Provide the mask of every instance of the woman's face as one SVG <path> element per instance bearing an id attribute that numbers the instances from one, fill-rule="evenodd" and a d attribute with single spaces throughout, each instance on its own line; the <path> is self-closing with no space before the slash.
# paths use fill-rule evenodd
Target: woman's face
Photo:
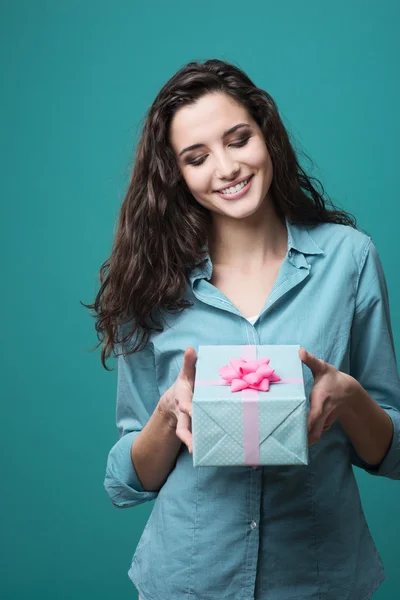
<path id="1" fill-rule="evenodd" d="M 254 214 L 266 200 L 273 176 L 272 162 L 259 126 L 250 116 L 245 108 L 224 93 L 209 93 L 190 105 L 180 108 L 173 117 L 170 129 L 170 140 L 177 157 L 182 174 L 193 197 L 202 205 L 214 213 L 236 218 L 243 218 Z"/>

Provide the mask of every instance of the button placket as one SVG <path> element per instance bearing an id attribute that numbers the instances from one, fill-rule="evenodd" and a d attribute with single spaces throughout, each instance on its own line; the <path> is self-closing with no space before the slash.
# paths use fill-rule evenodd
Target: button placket
<path id="1" fill-rule="evenodd" d="M 243 597 L 247 599 L 254 598 L 254 593 L 256 584 L 258 560 L 259 556 L 260 528 L 262 488 L 262 483 L 261 470 L 257 472 L 252 468 L 247 471 L 247 479 L 248 483 L 246 509 L 246 519 L 244 526 L 248 528 L 249 534 L 246 539 L 246 545 L 244 567 L 246 574 L 246 578 L 244 582 L 242 591 Z"/>

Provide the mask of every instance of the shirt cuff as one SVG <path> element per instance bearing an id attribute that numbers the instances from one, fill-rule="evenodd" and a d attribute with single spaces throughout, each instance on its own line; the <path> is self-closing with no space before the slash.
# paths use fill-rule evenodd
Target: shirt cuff
<path id="1" fill-rule="evenodd" d="M 105 489 L 114 506 L 121 508 L 125 508 L 138 505 L 153 500 L 158 496 L 158 492 L 144 490 L 139 480 L 131 459 L 131 447 L 134 439 L 139 432 L 126 433 L 111 449 L 108 456 L 104 484 Z"/>
<path id="2" fill-rule="evenodd" d="M 393 424 L 393 436 L 391 444 L 385 456 L 379 464 L 375 465 L 370 465 L 357 456 L 356 465 L 362 468 L 367 472 L 373 475 L 383 476 L 392 479 L 400 479 L 400 413 L 396 409 L 389 407 L 381 407 L 384 409 L 391 419 Z"/>

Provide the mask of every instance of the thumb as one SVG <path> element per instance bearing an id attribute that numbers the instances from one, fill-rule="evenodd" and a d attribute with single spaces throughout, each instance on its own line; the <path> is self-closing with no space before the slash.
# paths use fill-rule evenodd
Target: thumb
<path id="1" fill-rule="evenodd" d="M 299 353 L 299 357 L 302 362 L 310 369 L 314 377 L 314 378 L 325 370 L 325 362 L 319 359 L 307 351 L 303 348 L 300 348 Z"/>
<path id="2" fill-rule="evenodd" d="M 195 349 L 191 347 L 187 347 L 185 351 L 183 360 L 183 364 L 180 372 L 180 376 L 185 379 L 189 381 L 192 385 L 194 384 L 195 376 L 196 371 L 195 366 L 197 359 L 197 357 Z"/>

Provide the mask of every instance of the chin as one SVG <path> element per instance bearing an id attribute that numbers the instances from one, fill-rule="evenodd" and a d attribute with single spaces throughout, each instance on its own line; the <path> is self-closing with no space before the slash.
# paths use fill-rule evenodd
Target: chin
<path id="1" fill-rule="evenodd" d="M 238 219 L 242 219 L 249 218 L 256 214 L 258 214 L 261 208 L 262 203 L 258 203 L 255 207 L 253 203 L 251 206 L 244 206 L 238 207 L 234 210 L 224 210 L 222 213 L 233 218 Z"/>

